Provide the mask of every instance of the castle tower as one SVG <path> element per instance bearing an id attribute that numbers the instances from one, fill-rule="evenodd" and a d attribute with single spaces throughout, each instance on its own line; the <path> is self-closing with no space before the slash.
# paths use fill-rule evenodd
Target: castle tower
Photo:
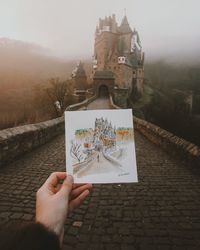
<path id="1" fill-rule="evenodd" d="M 116 21 L 115 14 L 104 19 L 99 19 L 99 24 L 96 29 L 95 37 L 94 56 L 93 72 L 93 76 L 100 75 L 100 74 L 105 75 L 105 73 L 99 73 L 102 72 L 112 72 L 114 77 L 115 81 L 114 80 L 115 89 L 120 89 L 127 93 L 127 98 L 133 90 L 143 93 L 144 69 L 144 55 L 138 33 L 135 29 L 132 30 L 128 22 L 127 16 L 125 15 L 122 20 L 121 25 L 120 23 L 119 27 Z"/>
<path id="2" fill-rule="evenodd" d="M 72 71 L 72 78 L 74 82 L 73 84 L 75 89 L 76 88 L 78 90 L 86 90 L 87 88 L 88 83 L 87 82 L 87 78 L 86 73 L 84 69 L 83 63 L 80 61 L 76 68 Z"/>

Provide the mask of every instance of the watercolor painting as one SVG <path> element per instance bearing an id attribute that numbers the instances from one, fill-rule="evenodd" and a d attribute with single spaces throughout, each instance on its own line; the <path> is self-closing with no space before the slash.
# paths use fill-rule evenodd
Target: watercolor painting
<path id="1" fill-rule="evenodd" d="M 94 110 L 92 111 L 71 111 L 65 112 L 66 132 L 66 152 L 67 172 L 73 175 L 77 183 L 89 182 L 94 183 L 132 182 L 137 182 L 137 175 L 135 153 L 134 133 L 133 128 L 132 114 L 131 110 Z"/>

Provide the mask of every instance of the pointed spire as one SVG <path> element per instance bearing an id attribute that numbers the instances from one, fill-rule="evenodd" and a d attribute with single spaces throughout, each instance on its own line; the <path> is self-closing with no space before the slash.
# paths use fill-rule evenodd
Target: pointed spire
<path id="1" fill-rule="evenodd" d="M 124 16 L 126 16 L 126 8 L 124 8 Z"/>
<path id="2" fill-rule="evenodd" d="M 122 33 L 128 33 L 132 32 L 132 31 L 129 25 L 127 18 L 126 14 L 122 20 L 121 24 L 119 28 L 119 31 Z"/>
<path id="3" fill-rule="evenodd" d="M 82 61 L 80 61 L 77 65 L 77 67 L 73 70 L 72 75 L 73 77 L 77 77 L 86 76 L 86 71 L 85 73 L 84 67 Z"/>

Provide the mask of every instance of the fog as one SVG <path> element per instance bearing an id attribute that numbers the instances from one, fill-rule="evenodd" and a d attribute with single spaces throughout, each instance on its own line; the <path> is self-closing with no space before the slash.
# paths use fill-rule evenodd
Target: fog
<path id="1" fill-rule="evenodd" d="M 200 21 L 199 8 L 200 10 L 200 4 L 199 0 L 175 0 L 171 1 L 163 0 L 127 0 L 119 1 L 113 0 L 107 1 L 103 0 L 99 1 L 95 0 L 61 0 L 57 1 L 53 0 L 0 0 L 0 37 L 6 37 L 13 39 L 34 43 L 51 50 L 51 54 L 70 59 L 80 59 L 91 58 L 93 53 L 94 37 L 94 33 L 99 17 L 103 17 L 116 13 L 118 23 L 126 13 L 131 27 L 138 30 L 147 60 L 159 58 L 167 58 L 170 60 L 190 60 L 199 58 L 200 50 L 200 31 L 199 27 Z"/>

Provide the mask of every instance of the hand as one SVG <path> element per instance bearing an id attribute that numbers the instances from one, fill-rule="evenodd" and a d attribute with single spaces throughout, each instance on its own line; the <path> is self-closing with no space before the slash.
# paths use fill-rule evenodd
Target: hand
<path id="1" fill-rule="evenodd" d="M 64 226 L 65 220 L 68 214 L 81 205 L 88 195 L 89 191 L 93 186 L 90 184 L 73 184 L 73 177 L 65 173 L 67 172 L 53 172 L 49 177 L 40 189 L 38 190 L 36 198 L 36 221 L 44 225 L 57 234 L 61 244 L 63 239 L 64 233 Z M 62 180 L 64 180 L 62 184 L 58 184 Z"/>

